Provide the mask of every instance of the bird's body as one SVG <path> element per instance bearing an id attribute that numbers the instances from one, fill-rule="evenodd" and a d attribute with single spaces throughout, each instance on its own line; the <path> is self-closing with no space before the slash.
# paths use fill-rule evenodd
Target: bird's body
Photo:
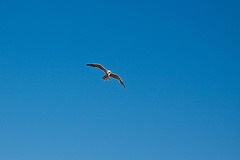
<path id="1" fill-rule="evenodd" d="M 112 72 L 109 70 L 108 69 L 106 74 L 104 74 L 106 75 L 101 78 L 105 81 L 106 79 L 106 81 L 110 81 L 109 75 L 110 76 Z"/>
<path id="2" fill-rule="evenodd" d="M 105 81 L 106 79 L 106 81 L 110 81 L 110 77 L 112 77 L 118 80 L 124 87 L 125 88 L 126 88 L 121 79 L 118 75 L 112 73 L 112 71 L 108 70 L 105 69 L 102 65 L 98 64 L 87 64 L 87 66 L 96 67 L 104 71 L 105 73 L 105 75 L 101 78 Z"/>

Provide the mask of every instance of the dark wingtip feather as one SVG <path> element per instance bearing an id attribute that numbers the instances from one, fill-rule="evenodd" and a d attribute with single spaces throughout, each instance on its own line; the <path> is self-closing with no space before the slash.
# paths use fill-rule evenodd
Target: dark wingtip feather
<path id="1" fill-rule="evenodd" d="M 122 83 L 121 83 L 124 88 L 126 89 L 125 85 Z"/>

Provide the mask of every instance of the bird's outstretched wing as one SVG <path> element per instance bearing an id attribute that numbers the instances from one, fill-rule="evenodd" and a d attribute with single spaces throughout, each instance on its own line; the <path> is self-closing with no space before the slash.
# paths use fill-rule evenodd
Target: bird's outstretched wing
<path id="1" fill-rule="evenodd" d="M 120 77 L 121 76 L 119 76 L 115 74 L 111 73 L 110 76 L 111 77 L 112 77 L 118 80 L 121 84 L 122 86 L 123 84 L 124 88 L 126 88 L 123 82 Z"/>
<path id="2" fill-rule="evenodd" d="M 102 70 L 107 74 L 107 71 L 102 65 L 98 64 L 87 64 L 87 66 L 96 67 Z"/>

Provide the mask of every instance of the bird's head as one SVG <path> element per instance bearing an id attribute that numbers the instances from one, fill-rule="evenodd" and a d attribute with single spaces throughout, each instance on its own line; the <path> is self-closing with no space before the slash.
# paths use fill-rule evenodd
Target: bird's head
<path id="1" fill-rule="evenodd" d="M 113 71 L 107 70 L 107 74 L 110 75 L 112 72 Z"/>

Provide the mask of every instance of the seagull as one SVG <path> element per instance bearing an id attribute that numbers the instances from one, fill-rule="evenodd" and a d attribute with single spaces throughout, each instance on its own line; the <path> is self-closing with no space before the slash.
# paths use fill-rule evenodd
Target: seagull
<path id="1" fill-rule="evenodd" d="M 109 76 L 114 78 L 118 80 L 121 84 L 126 90 L 126 88 L 123 82 L 120 77 L 121 76 L 116 75 L 118 74 L 113 74 L 112 71 L 106 69 L 100 64 L 87 64 L 87 66 L 96 67 L 104 71 L 105 72 L 105 76 L 104 76 L 101 78 L 105 81 L 106 79 L 106 81 L 110 81 L 110 80 Z"/>

